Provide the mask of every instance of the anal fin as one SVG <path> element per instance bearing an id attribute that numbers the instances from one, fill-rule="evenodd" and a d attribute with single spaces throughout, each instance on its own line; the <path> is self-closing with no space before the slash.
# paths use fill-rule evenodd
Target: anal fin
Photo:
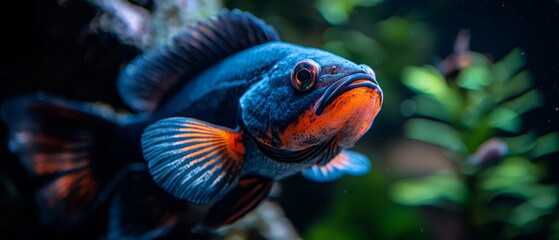
<path id="1" fill-rule="evenodd" d="M 347 150 L 343 150 L 330 161 L 325 165 L 321 166 L 317 165 L 314 165 L 309 168 L 302 171 L 303 176 L 311 180 L 319 182 L 326 182 L 335 180 L 345 175 L 363 175 L 369 172 L 371 167 L 369 159 L 364 155 L 353 151 Z"/>
<path id="2" fill-rule="evenodd" d="M 157 186 L 147 171 L 129 173 L 123 178 L 121 183 L 115 191 L 109 206 L 109 215 L 107 239 L 168 239 L 171 231 L 181 220 L 181 218 L 193 218 L 191 213 L 188 212 L 190 204 L 186 202 L 175 198 L 166 193 Z"/>
<path id="3" fill-rule="evenodd" d="M 149 170 L 153 178 L 158 185 L 173 196 L 197 204 L 205 204 L 215 202 L 235 186 L 239 178 L 244 158 L 244 149 L 241 138 L 241 133 L 222 127 L 216 126 L 196 119 L 176 117 L 161 120 L 149 126 L 144 132 L 142 139 L 143 154 L 148 163 Z"/>
<path id="4" fill-rule="evenodd" d="M 210 209 L 205 220 L 197 225 L 192 231 L 198 233 L 202 233 L 211 231 L 219 227 L 232 223 L 245 215 L 255 208 L 268 197 L 274 182 L 272 179 L 270 179 L 258 176 L 248 176 L 240 179 L 238 185 L 214 205 Z"/>

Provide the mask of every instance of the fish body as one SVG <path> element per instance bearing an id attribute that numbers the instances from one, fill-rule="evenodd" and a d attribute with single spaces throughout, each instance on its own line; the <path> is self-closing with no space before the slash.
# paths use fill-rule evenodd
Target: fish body
<path id="1" fill-rule="evenodd" d="M 108 180 L 101 181 L 94 173 L 103 172 L 103 168 L 92 169 L 93 165 L 111 165 L 114 170 L 105 175 L 114 175 L 117 170 L 133 162 L 147 162 L 147 170 L 155 183 L 168 194 L 195 204 L 211 204 L 207 217 L 193 230 L 207 231 L 232 222 L 243 216 L 266 198 L 274 181 L 302 172 L 305 177 L 317 181 L 331 181 L 343 175 L 360 175 L 369 172 L 370 162 L 364 155 L 347 150 L 370 128 L 382 105 L 382 93 L 372 69 L 365 65 L 359 65 L 338 56 L 322 50 L 281 42 L 275 30 L 250 14 L 236 10 L 223 12 L 215 18 L 198 23 L 175 38 L 173 43 L 167 47 L 140 56 L 125 68 L 118 81 L 119 90 L 125 102 L 140 114 L 123 116 L 113 113 L 94 104 L 86 104 L 44 94 L 20 98 L 7 103 L 3 109 L 3 116 L 10 129 L 11 149 L 35 175 L 56 174 L 70 177 L 66 180 L 49 184 L 38 195 L 55 205 L 44 205 L 45 211 L 59 220 L 68 220 L 83 213 L 88 206 L 98 201 L 101 190 L 89 191 L 94 184 L 96 189 L 106 188 Z M 49 170 L 37 170 L 38 164 Z"/>

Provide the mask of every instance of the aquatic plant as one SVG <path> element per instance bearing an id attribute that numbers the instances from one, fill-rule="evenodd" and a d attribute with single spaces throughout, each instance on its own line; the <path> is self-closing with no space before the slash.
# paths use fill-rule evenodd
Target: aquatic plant
<path id="1" fill-rule="evenodd" d="M 457 222 L 466 225 L 454 235 L 488 238 L 503 236 L 508 239 L 528 234 L 548 232 L 559 197 L 556 187 L 541 181 L 547 176 L 545 161 L 538 161 L 559 150 L 559 134 L 554 132 L 541 135 L 531 126 L 522 126 L 522 115 L 542 105 L 540 92 L 533 87 L 530 72 L 526 69 L 522 49 L 515 49 L 495 63 L 486 55 L 468 50 L 469 35 L 463 31 L 458 37 L 454 53 L 438 65 L 410 66 L 403 71 L 401 82 L 417 94 L 410 99 L 404 100 L 401 105 L 402 114 L 409 117 L 404 126 L 405 137 L 430 144 L 419 145 L 419 148 L 432 148 L 437 145 L 438 151 L 430 151 L 428 155 L 420 158 L 443 158 L 449 163 L 445 166 L 396 181 L 390 190 L 390 197 L 396 202 L 406 205 L 441 210 L 462 215 Z M 411 158 L 403 160 L 423 164 Z"/>

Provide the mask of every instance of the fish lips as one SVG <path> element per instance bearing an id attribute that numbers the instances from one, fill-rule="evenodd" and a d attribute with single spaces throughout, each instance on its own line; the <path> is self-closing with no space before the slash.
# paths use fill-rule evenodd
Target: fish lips
<path id="1" fill-rule="evenodd" d="M 344 93 L 353 89 L 363 87 L 369 88 L 377 90 L 380 95 L 380 101 L 382 101 L 383 97 L 382 91 L 375 78 L 368 74 L 362 73 L 357 73 L 355 74 L 349 75 L 341 79 L 329 86 L 321 97 L 317 102 L 314 107 L 316 115 L 320 116 L 323 112 L 324 108 L 339 96 Z"/>

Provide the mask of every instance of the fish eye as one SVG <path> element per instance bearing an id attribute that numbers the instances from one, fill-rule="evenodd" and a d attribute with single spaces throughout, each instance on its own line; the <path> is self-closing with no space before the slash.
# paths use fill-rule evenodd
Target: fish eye
<path id="1" fill-rule="evenodd" d="M 296 89 L 300 91 L 304 91 L 308 90 L 313 87 L 316 82 L 318 78 L 318 75 L 320 71 L 320 66 L 314 61 L 309 59 L 305 59 L 297 63 L 294 68 L 291 75 L 291 83 Z"/>
<path id="2" fill-rule="evenodd" d="M 371 75 L 375 80 L 376 82 L 376 75 L 372 68 L 367 65 L 363 64 L 358 65 L 364 70 L 365 70 L 367 74 Z"/>

